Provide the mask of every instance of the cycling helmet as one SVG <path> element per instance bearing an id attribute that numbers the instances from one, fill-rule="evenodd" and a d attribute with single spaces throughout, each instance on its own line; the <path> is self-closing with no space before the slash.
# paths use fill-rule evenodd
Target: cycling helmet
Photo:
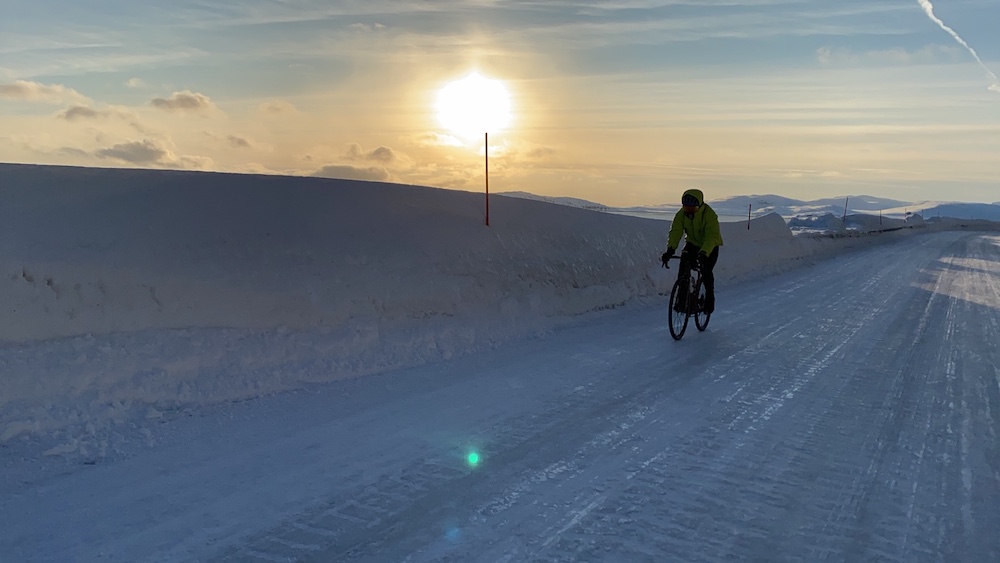
<path id="1" fill-rule="evenodd" d="M 684 194 L 681 201 L 682 206 L 687 207 L 698 207 L 700 204 L 697 197 L 692 194 Z"/>

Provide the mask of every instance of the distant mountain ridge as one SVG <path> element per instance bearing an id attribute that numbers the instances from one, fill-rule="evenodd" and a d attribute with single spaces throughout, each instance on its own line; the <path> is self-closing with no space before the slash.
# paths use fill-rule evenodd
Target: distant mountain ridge
<path id="1" fill-rule="evenodd" d="M 724 220 L 737 220 L 737 218 L 758 217 L 772 213 L 777 213 L 787 220 L 833 215 L 837 217 L 857 214 L 880 215 L 885 217 L 903 219 L 909 214 L 918 214 L 926 218 L 943 217 L 1000 221 L 1000 202 L 984 203 L 923 201 L 912 202 L 866 195 L 856 195 L 826 198 L 805 201 L 774 194 L 728 196 L 716 199 L 709 198 L 708 202 Z M 613 207 L 577 198 L 540 196 L 524 192 L 501 192 L 499 195 L 537 200 L 599 211 L 670 220 L 679 208 L 679 204 L 662 204 L 646 206 Z"/>

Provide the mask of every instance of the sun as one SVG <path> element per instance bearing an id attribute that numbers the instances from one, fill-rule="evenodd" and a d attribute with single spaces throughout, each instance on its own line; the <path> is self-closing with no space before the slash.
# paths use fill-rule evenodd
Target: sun
<path id="1" fill-rule="evenodd" d="M 507 90 L 499 80 L 486 78 L 475 72 L 463 78 L 449 83 L 439 92 L 436 107 L 438 117 L 442 125 L 455 134 L 468 139 L 480 138 L 486 133 L 495 132 L 504 128 L 510 123 L 511 109 L 510 99 Z"/>

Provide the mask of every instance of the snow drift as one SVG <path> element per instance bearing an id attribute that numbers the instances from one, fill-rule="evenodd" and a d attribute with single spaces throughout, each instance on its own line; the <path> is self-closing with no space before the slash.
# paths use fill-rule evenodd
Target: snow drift
<path id="1" fill-rule="evenodd" d="M 616 307 L 661 304 L 677 272 L 659 267 L 670 223 L 515 198 L 493 197 L 490 228 L 483 224 L 483 194 L 414 186 L 309 178 L 141 170 L 116 170 L 0 164 L 0 309 L 4 316 L 0 328 L 0 441 L 58 431 L 91 433 L 134 415 L 154 417 L 185 406 L 241 399 L 324 381 L 442 359 L 545 333 L 583 313 Z M 794 237 L 780 215 L 772 214 L 747 222 L 723 224 L 724 243 L 718 268 L 720 307 L 725 308 L 725 285 L 782 271 L 850 248 L 916 232 L 910 229 L 880 236 Z"/>

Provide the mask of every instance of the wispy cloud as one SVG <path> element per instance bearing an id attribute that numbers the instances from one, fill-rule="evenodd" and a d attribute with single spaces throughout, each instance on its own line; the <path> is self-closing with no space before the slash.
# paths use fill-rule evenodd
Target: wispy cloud
<path id="1" fill-rule="evenodd" d="M 216 107 L 209 97 L 203 94 L 185 90 L 186 91 L 175 92 L 168 98 L 153 98 L 150 103 L 155 107 L 168 111 L 175 112 L 206 112 Z"/>
<path id="2" fill-rule="evenodd" d="M 258 110 L 262 113 L 269 115 L 283 115 L 300 113 L 294 104 L 285 100 L 276 99 L 274 100 L 269 100 L 259 105 Z"/>
<path id="3" fill-rule="evenodd" d="M 226 139 L 231 147 L 236 148 L 252 148 L 252 143 L 245 138 L 233 135 L 228 135 Z"/>
<path id="4" fill-rule="evenodd" d="M 932 45 L 915 50 L 911 50 L 900 47 L 862 51 L 858 51 L 848 48 L 821 47 L 816 51 L 819 62 L 823 64 L 875 64 L 891 64 L 895 65 L 906 64 L 932 63 L 944 60 L 953 60 L 960 54 L 958 48 L 936 45 Z"/>
<path id="5" fill-rule="evenodd" d="M 142 124 L 136 114 L 126 107 L 113 106 L 98 108 L 85 105 L 73 105 L 55 115 L 59 119 L 74 123 L 97 120 L 117 119 L 126 123 L 135 130 L 144 134 L 148 133 L 148 129 Z"/>
<path id="6" fill-rule="evenodd" d="M 688 1 L 660 2 L 633 2 L 626 6 L 598 2 L 566 13 L 563 6 L 542 9 L 544 16 L 535 18 L 533 12 L 526 10 L 519 17 L 525 21 L 522 27 L 508 26 L 507 33 L 531 39 L 532 43 L 558 42 L 593 47 L 629 44 L 658 45 L 714 39 L 754 39 L 784 37 L 890 35 L 902 33 L 883 17 L 901 9 L 897 6 L 882 3 L 846 1 L 817 4 L 783 0 L 742 1 L 734 0 L 721 2 Z"/>
<path id="7" fill-rule="evenodd" d="M 33 102 L 40 102 L 58 104 L 78 102 L 83 103 L 90 102 L 88 98 L 75 90 L 59 84 L 53 84 L 49 85 L 31 81 L 18 80 L 11 83 L 0 83 L 0 98 Z"/>
<path id="8" fill-rule="evenodd" d="M 373 24 L 359 23 L 355 23 L 348 26 L 348 27 L 353 30 L 365 33 L 370 33 L 386 29 L 385 25 L 377 23 Z"/>
<path id="9" fill-rule="evenodd" d="M 73 106 L 59 113 L 57 117 L 69 121 L 76 121 L 99 118 L 104 116 L 103 113 L 86 106 Z"/>

